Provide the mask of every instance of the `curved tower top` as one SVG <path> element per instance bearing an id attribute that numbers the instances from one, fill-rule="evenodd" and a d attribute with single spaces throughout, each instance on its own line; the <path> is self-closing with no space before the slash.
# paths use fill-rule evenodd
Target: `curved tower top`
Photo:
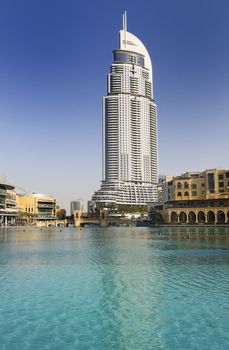
<path id="1" fill-rule="evenodd" d="M 149 70 L 149 79 L 152 84 L 152 64 L 150 56 L 147 50 L 142 42 L 136 36 L 131 33 L 127 31 L 127 30 L 126 10 L 123 16 L 123 28 L 119 33 L 119 48 L 120 50 L 133 52 L 141 55 L 144 56 L 144 60 L 145 62 L 144 67 Z"/>

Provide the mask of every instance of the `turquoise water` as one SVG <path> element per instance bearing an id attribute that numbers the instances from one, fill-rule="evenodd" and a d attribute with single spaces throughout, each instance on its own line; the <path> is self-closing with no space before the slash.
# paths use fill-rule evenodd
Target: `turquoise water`
<path id="1" fill-rule="evenodd" d="M 213 234 L 229 233 L 229 228 L 199 229 L 201 230 L 180 228 L 177 236 L 178 229 L 128 228 L 70 228 L 24 229 L 0 230 L 0 350 L 29 349 L 99 349 L 152 350 L 162 349 L 187 350 L 191 349 L 206 350 L 229 350 L 229 329 L 228 308 L 229 286 L 229 241 L 211 239 Z M 191 233 L 188 240 L 183 240 L 181 235 Z M 208 233 L 208 239 L 203 237 Z"/>

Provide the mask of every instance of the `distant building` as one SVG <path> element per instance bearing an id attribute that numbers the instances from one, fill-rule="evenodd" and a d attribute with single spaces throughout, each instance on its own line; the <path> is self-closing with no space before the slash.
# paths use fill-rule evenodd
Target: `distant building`
<path id="1" fill-rule="evenodd" d="M 229 223 L 229 170 L 217 169 L 208 169 L 202 172 L 187 172 L 179 176 L 166 176 L 163 182 L 164 214 L 167 223 L 180 224 L 225 224 Z"/>
<path id="2" fill-rule="evenodd" d="M 13 225 L 18 214 L 18 207 L 17 203 L 16 196 L 15 186 L 9 183 L 6 178 L 5 175 L 0 174 L 0 226 L 2 226 Z"/>
<path id="3" fill-rule="evenodd" d="M 95 213 L 96 209 L 96 203 L 95 202 L 91 200 L 92 201 L 88 201 L 87 204 L 87 210 L 88 214 L 91 213 L 91 214 Z"/>
<path id="4" fill-rule="evenodd" d="M 83 210 L 83 200 L 81 199 L 77 199 L 79 200 L 71 201 L 70 206 L 70 215 L 73 215 L 75 210 Z"/>
<path id="5" fill-rule="evenodd" d="M 163 203 L 163 185 L 165 178 L 165 176 L 163 175 L 159 175 L 159 177 L 157 187 L 157 192 L 158 200 L 157 202 L 159 203 Z"/>
<path id="6" fill-rule="evenodd" d="M 156 201 L 151 202 L 147 203 L 148 212 L 151 208 L 153 208 L 161 212 L 163 211 L 164 199 L 164 184 L 166 176 L 162 175 L 159 175 L 157 186 L 157 196 L 158 200 Z"/>

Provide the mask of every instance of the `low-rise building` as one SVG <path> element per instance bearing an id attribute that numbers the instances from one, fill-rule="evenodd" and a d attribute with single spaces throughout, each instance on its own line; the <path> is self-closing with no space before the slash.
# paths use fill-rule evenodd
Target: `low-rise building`
<path id="1" fill-rule="evenodd" d="M 0 226 L 6 226 L 15 224 L 15 220 L 18 214 L 18 207 L 16 199 L 16 195 L 15 186 L 9 183 L 4 175 L 1 174 L 0 177 Z"/>
<path id="2" fill-rule="evenodd" d="M 55 200 L 52 196 L 45 194 L 41 194 L 33 193 L 31 194 L 23 195 L 19 196 L 19 200 L 20 210 L 25 213 L 26 213 L 37 221 L 37 222 L 42 221 L 47 221 L 56 220 L 56 198 Z"/>
<path id="3" fill-rule="evenodd" d="M 221 169 L 208 169 L 202 172 L 187 172 L 179 176 L 169 177 L 165 177 L 163 185 L 164 209 L 164 216 L 167 223 L 179 224 L 225 224 L 229 223 L 229 170 Z"/>

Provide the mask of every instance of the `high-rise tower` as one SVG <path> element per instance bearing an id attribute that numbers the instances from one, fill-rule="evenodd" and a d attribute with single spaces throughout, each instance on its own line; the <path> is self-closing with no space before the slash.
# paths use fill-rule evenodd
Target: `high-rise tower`
<path id="1" fill-rule="evenodd" d="M 93 200 L 105 204 L 120 204 L 141 205 L 158 200 L 157 199 L 157 108 L 153 98 L 152 63 L 148 52 L 140 40 L 135 36 L 127 31 L 126 12 L 123 16 L 123 28 L 119 34 L 119 48 L 113 51 L 114 59 L 107 78 L 107 94 L 103 99 L 103 176 L 101 189 L 93 194 Z"/>

